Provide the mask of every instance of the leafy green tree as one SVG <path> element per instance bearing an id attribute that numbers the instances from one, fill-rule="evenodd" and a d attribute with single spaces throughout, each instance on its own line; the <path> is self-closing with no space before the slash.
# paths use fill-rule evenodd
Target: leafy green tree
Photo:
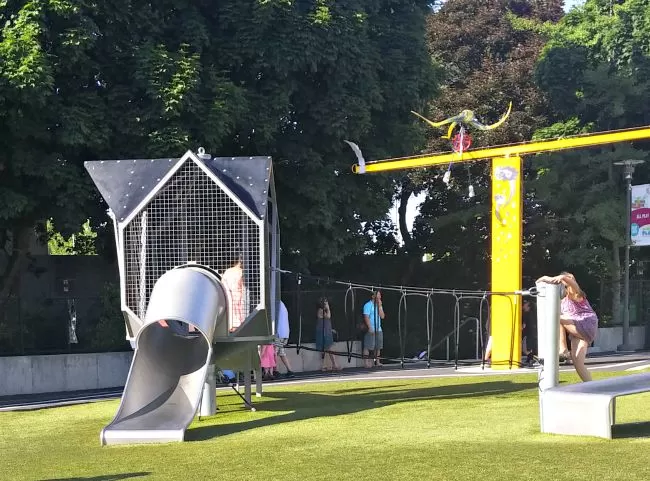
<path id="1" fill-rule="evenodd" d="M 84 223 L 80 232 L 73 234 L 67 239 L 60 233 L 55 231 L 52 223 L 49 220 L 46 224 L 48 243 L 48 251 L 50 255 L 97 255 L 95 243 L 97 237 L 97 233 L 92 231 L 89 220 Z"/>
<path id="2" fill-rule="evenodd" d="M 105 208 L 82 168 L 83 160 L 180 156 L 186 149 L 204 146 L 212 155 L 272 155 L 276 162 L 285 256 L 304 267 L 311 261 L 342 259 L 344 255 L 364 249 L 362 223 L 385 214 L 394 190 L 389 178 L 353 176 L 349 167 L 356 159 L 342 139 L 356 140 L 369 160 L 411 151 L 421 142 L 421 132 L 414 130 L 409 110 L 427 100 L 435 85 L 423 35 L 428 2 L 412 0 L 281 1 L 229 0 L 220 2 L 187 0 L 87 2 L 80 0 L 1 0 L 0 9 L 0 245 L 5 249 L 0 264 L 2 280 L 0 303 L 5 298 L 20 270 L 36 225 L 47 219 L 67 238 L 88 218 L 103 246 L 112 232 L 99 227 L 106 221 Z"/>
<path id="3" fill-rule="evenodd" d="M 415 122 L 408 111 L 427 100 L 435 86 L 435 79 L 424 41 L 424 20 L 428 9 L 427 2 L 401 1 L 346 2 L 315 2 L 320 5 L 313 15 L 297 4 L 277 2 L 249 15 L 237 11 L 233 16 L 251 18 L 234 36 L 224 35 L 221 41 L 236 52 L 244 51 L 238 76 L 251 87 L 249 116 L 242 124 L 236 147 L 238 151 L 268 153 L 276 157 L 285 260 L 306 268 L 309 262 L 340 261 L 345 255 L 365 250 L 366 237 L 360 223 L 382 218 L 388 210 L 394 187 L 390 176 L 353 176 L 349 174 L 355 156 L 343 140 L 350 139 L 360 144 L 366 159 L 378 159 L 411 152 L 422 143 L 422 132 L 412 128 Z M 260 130 L 260 113 L 264 116 L 268 129 Z"/>
<path id="4" fill-rule="evenodd" d="M 615 2 L 588 0 L 584 7 L 574 10 L 561 22 L 544 50 L 537 68 L 536 76 L 539 84 L 551 99 L 551 114 L 557 123 L 550 128 L 537 133 L 537 137 L 544 137 L 633 127 L 648 124 L 650 111 L 645 100 L 650 93 L 648 74 L 650 66 L 650 2 L 638 0 Z M 613 166 L 613 162 L 632 158 L 647 159 L 647 142 L 545 156 L 540 163 L 539 178 L 532 186 L 543 215 L 534 221 L 546 234 L 539 246 L 548 250 L 556 262 L 571 268 L 578 268 L 592 279 L 609 281 L 612 293 L 611 314 L 617 319 L 620 311 L 621 249 L 625 244 L 626 218 L 622 170 Z M 635 184 L 648 179 L 648 169 L 639 169 L 635 175 Z"/>
<path id="5" fill-rule="evenodd" d="M 125 338 L 125 334 L 122 314 L 120 308 L 120 298 L 119 285 L 111 283 L 106 283 L 103 287 L 100 298 L 100 308 L 99 317 L 97 323 L 92 331 L 92 336 L 89 343 L 89 347 L 95 351 L 106 351 L 129 350 L 129 345 Z"/>
<path id="6" fill-rule="evenodd" d="M 511 1 L 447 0 L 439 10 L 428 17 L 427 36 L 430 53 L 443 70 L 444 78 L 440 93 L 423 113 L 430 119 L 437 120 L 456 114 L 465 109 L 472 109 L 483 122 L 492 123 L 503 115 L 512 100 L 513 110 L 506 123 L 496 130 L 485 132 L 471 131 L 474 147 L 529 141 L 535 130 L 547 124 L 547 99 L 534 80 L 535 62 L 546 41 L 545 25 L 552 25 L 563 16 L 563 1 Z M 456 285 L 483 286 L 488 284 L 490 197 L 490 165 L 487 160 L 468 165 L 450 166 L 452 178 L 449 190 L 441 180 L 447 167 L 412 173 L 411 178 L 416 186 L 428 192 L 412 234 L 421 250 L 428 253 L 444 272 L 457 272 Z M 449 142 L 440 138 L 446 131 L 428 128 L 427 152 L 450 151 Z M 469 184 L 473 184 L 475 197 L 469 198 Z M 531 241 L 526 229 L 528 246 Z"/>

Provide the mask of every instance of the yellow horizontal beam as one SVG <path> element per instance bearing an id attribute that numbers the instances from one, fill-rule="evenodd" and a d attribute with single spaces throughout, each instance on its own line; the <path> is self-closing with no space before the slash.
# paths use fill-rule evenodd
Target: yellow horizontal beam
<path id="1" fill-rule="evenodd" d="M 497 157 L 506 157 L 537 153 L 572 149 L 645 139 L 650 139 L 650 126 L 645 127 L 611 132 L 588 134 L 579 136 L 492 147 L 460 153 L 451 152 L 439 154 L 399 158 L 366 163 L 365 168 L 365 173 L 417 168 L 445 164 L 487 159 Z M 354 173 L 360 173 L 359 165 L 355 164 L 352 169 Z"/>

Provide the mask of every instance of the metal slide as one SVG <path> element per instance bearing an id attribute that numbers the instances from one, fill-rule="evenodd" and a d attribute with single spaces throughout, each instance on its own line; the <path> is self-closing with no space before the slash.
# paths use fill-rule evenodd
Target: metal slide
<path id="1" fill-rule="evenodd" d="M 191 265 L 168 271 L 158 279 L 152 291 L 143 326 L 136 338 L 136 349 L 118 411 L 111 423 L 102 430 L 100 437 L 101 445 L 183 441 L 185 432 L 197 412 L 212 355 L 212 342 L 217 324 L 226 321 L 226 297 L 218 279 L 210 270 Z M 188 326 L 192 326 L 196 329 L 191 333 Z"/>

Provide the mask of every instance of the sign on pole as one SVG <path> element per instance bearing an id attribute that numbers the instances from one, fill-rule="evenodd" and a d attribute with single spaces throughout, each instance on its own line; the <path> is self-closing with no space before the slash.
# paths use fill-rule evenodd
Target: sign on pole
<path id="1" fill-rule="evenodd" d="M 643 246 L 650 245 L 650 184 L 632 186 L 631 199 L 631 244 L 637 246 Z"/>

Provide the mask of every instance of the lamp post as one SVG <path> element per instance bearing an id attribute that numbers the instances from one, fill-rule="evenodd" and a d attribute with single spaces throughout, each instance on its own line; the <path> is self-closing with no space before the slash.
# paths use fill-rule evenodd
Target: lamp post
<path id="1" fill-rule="evenodd" d="M 625 161 L 615 162 L 614 165 L 623 166 L 624 177 L 626 181 L 626 225 L 625 250 L 625 257 L 624 298 L 623 325 L 623 343 L 617 346 L 617 351 L 630 351 L 632 348 L 629 342 L 629 296 L 630 292 L 629 285 L 630 271 L 629 273 L 630 259 L 631 231 L 631 202 L 632 180 L 633 174 L 636 166 L 643 163 L 643 160 L 623 160 Z"/>

